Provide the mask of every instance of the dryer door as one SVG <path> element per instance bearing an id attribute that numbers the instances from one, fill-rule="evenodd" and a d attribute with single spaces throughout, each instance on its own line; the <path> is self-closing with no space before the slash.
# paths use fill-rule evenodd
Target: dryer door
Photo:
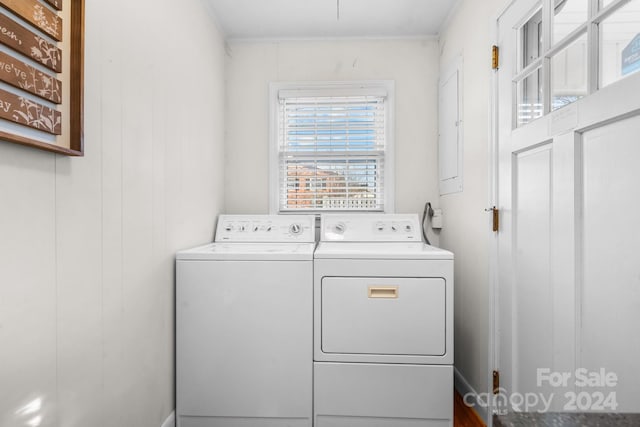
<path id="1" fill-rule="evenodd" d="M 446 352 L 445 302 L 446 292 L 445 279 L 439 278 L 324 277 L 322 281 L 321 293 L 322 297 L 321 312 L 321 345 L 323 353 L 380 355 L 443 356 Z"/>

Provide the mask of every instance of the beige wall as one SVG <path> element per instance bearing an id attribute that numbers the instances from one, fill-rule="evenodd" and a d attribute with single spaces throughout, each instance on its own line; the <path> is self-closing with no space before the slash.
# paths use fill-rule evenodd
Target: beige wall
<path id="1" fill-rule="evenodd" d="M 228 213 L 267 213 L 269 208 L 269 99 L 269 82 L 284 81 L 394 80 L 396 89 L 395 185 L 396 212 L 403 213 L 421 212 L 425 200 L 438 201 L 437 175 L 437 107 L 438 43 L 434 40 L 370 40 L 358 41 L 342 40 L 336 41 L 237 42 L 230 43 L 227 64 L 227 92 L 226 187 L 225 208 Z"/>
<path id="2" fill-rule="evenodd" d="M 36 417 L 42 417 L 40 426 L 76 427 L 99 426 L 159 427 L 174 408 L 173 380 L 174 251 L 212 240 L 214 221 L 223 204 L 224 46 L 200 0 L 187 0 L 177 3 L 167 0 L 86 1 L 86 157 L 66 158 L 0 141 L 0 425 L 25 426 Z M 33 413 L 20 413 L 21 408 L 40 399 L 43 405 Z"/>
<path id="3" fill-rule="evenodd" d="M 489 185 L 489 143 L 488 139 L 491 62 L 490 54 L 492 21 L 505 0 L 493 0 L 482 2 L 471 0 L 462 0 L 440 36 L 440 65 L 446 69 L 460 54 L 463 58 L 463 123 L 464 143 L 464 192 L 442 196 L 440 200 L 444 215 L 444 227 L 440 236 L 441 246 L 454 252 L 456 257 L 455 268 L 455 367 L 477 392 L 482 393 L 488 391 L 489 313 L 489 263 L 488 238 L 491 225 L 489 215 L 483 210 L 488 207 Z"/>

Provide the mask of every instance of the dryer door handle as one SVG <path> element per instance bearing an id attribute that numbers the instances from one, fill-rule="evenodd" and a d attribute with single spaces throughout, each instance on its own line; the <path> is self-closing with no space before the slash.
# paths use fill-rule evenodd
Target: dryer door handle
<path id="1" fill-rule="evenodd" d="M 368 286 L 368 298 L 387 299 L 397 299 L 398 297 L 399 286 Z"/>

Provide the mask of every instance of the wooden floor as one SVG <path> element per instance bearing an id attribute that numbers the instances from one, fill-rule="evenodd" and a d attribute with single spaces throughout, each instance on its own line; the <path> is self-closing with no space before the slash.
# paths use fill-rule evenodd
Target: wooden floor
<path id="1" fill-rule="evenodd" d="M 454 402 L 454 427 L 485 427 L 484 423 L 477 413 L 471 408 L 465 405 L 463 400 L 461 396 L 456 392 Z"/>

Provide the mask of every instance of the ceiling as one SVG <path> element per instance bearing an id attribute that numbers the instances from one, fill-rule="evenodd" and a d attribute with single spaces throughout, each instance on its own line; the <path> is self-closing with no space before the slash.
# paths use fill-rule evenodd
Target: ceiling
<path id="1" fill-rule="evenodd" d="M 229 39 L 261 39 L 369 37 L 404 37 L 427 36 L 438 34 L 440 27 L 459 0 L 206 0 L 210 5 L 221 29 Z"/>

